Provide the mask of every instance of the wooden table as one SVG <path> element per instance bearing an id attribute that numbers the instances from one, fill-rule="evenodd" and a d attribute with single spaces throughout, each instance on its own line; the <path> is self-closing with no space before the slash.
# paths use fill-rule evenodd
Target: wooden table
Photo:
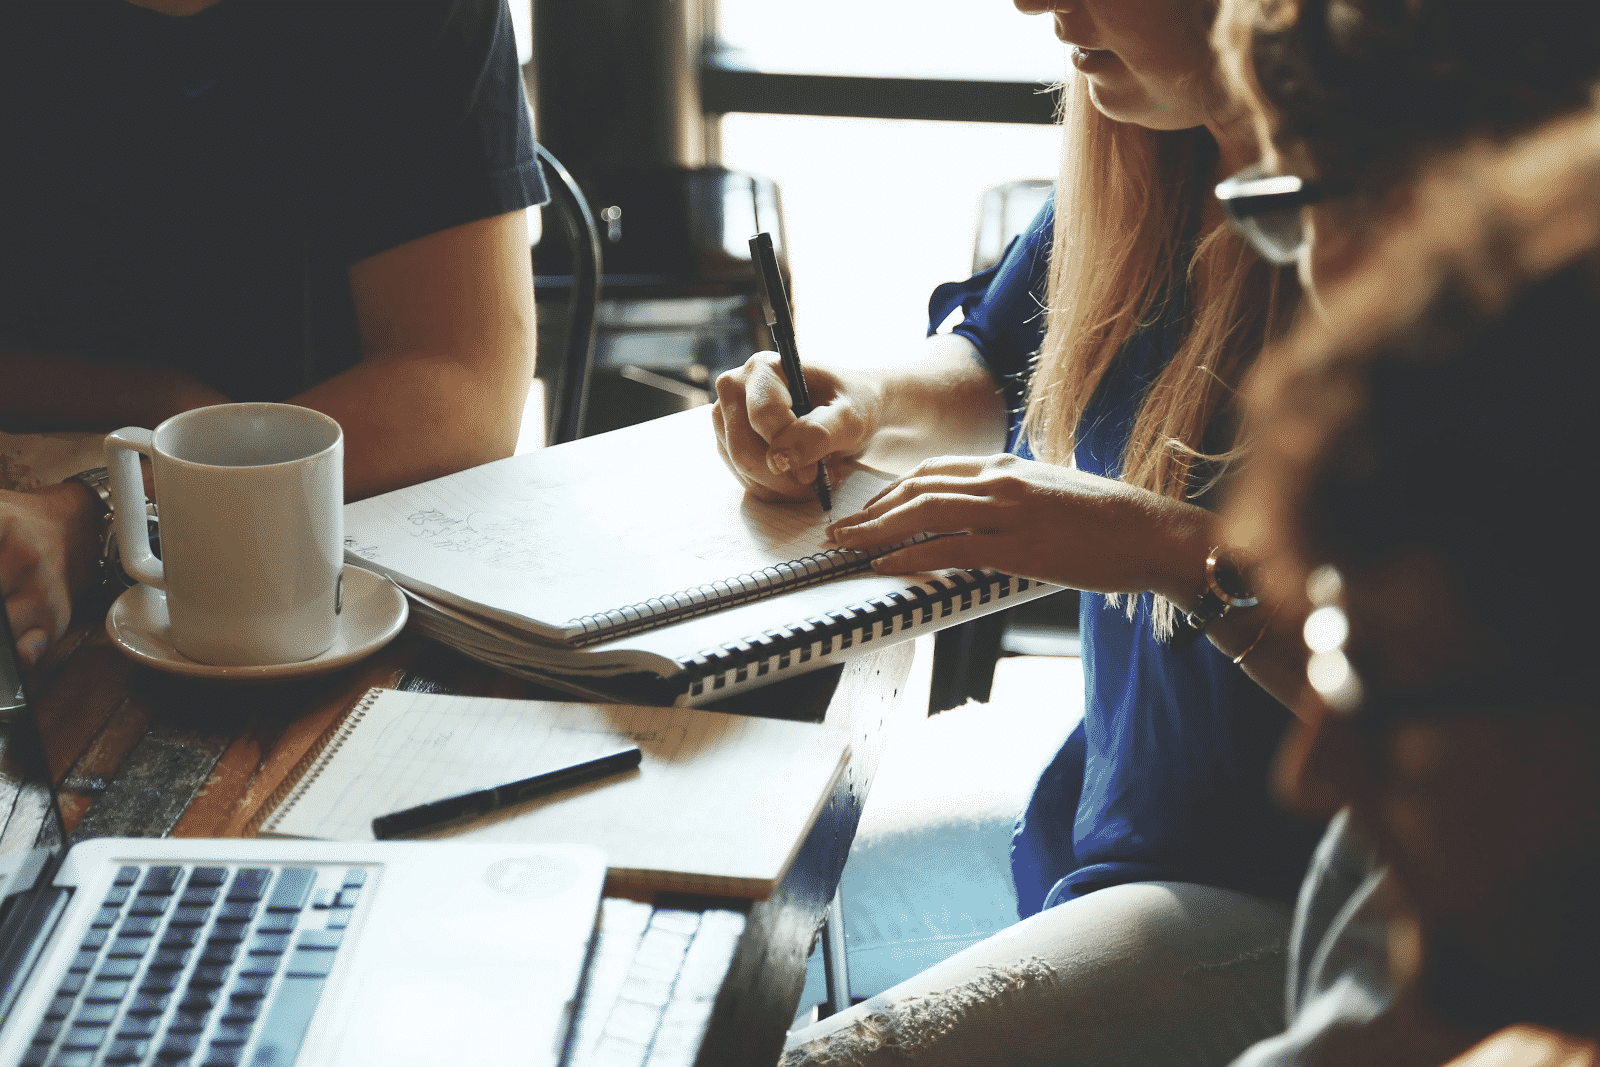
<path id="1" fill-rule="evenodd" d="M 805 979 L 805 961 L 836 887 L 891 720 L 925 714 L 919 699 L 903 700 L 913 645 L 904 643 L 713 705 L 719 710 L 833 724 L 845 729 L 853 742 L 846 771 L 785 881 L 770 900 L 755 902 L 661 894 L 649 900 L 607 894 L 602 931 L 577 1032 L 574 1061 L 579 1067 L 621 1067 L 626 1064 L 770 1067 L 776 1060 Z M 362 663 L 319 679 L 268 685 L 221 684 L 167 675 L 132 664 L 115 648 L 98 617 L 81 619 L 28 680 L 52 777 L 57 781 L 67 828 L 74 840 L 103 836 L 239 836 L 266 798 L 317 738 L 371 686 L 498 696 L 562 698 L 478 664 L 410 633 Z M 0 837 L 28 834 L 40 816 L 0 794 Z M 676 982 L 665 986 L 652 962 L 686 950 L 689 956 Z"/>

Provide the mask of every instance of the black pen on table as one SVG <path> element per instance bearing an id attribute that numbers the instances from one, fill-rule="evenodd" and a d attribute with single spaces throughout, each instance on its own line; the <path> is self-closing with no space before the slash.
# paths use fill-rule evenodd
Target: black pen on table
<path id="1" fill-rule="evenodd" d="M 770 235 L 764 231 L 752 236 L 749 245 L 762 282 L 766 319 L 772 333 L 790 389 L 793 413 L 799 418 L 812 410 L 797 347 L 790 305 L 780 273 Z M 831 512 L 832 502 L 824 461 L 819 459 L 813 489 L 824 511 Z"/>
<path id="2" fill-rule="evenodd" d="M 637 746 L 629 745 L 584 761 L 498 786 L 442 799 L 374 818 L 372 822 L 373 837 L 383 840 L 434 828 L 466 818 L 486 815 L 524 801 L 551 794 L 585 782 L 636 767 L 641 763 L 642 754 Z"/>

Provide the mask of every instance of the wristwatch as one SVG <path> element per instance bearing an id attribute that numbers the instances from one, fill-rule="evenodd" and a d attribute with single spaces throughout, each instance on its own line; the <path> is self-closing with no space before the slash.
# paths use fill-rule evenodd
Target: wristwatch
<path id="1" fill-rule="evenodd" d="M 75 481 L 89 489 L 99 500 L 103 506 L 99 556 L 97 563 L 96 591 L 113 597 L 136 583 L 121 567 L 114 517 L 114 507 L 111 493 L 109 472 L 106 467 L 96 467 L 77 472 L 67 477 L 64 481 Z M 153 552 L 159 557 L 158 513 L 154 503 L 146 499 L 145 504 L 148 527 Z"/>
<path id="2" fill-rule="evenodd" d="M 1221 546 L 1215 546 L 1208 553 L 1204 571 L 1206 586 L 1199 594 L 1193 610 L 1180 615 L 1172 640 L 1173 645 L 1181 649 L 1186 648 L 1205 632 L 1208 626 L 1225 615 L 1233 608 L 1249 608 L 1258 605 L 1259 599 L 1253 591 L 1247 568 L 1236 559 L 1233 553 Z"/>

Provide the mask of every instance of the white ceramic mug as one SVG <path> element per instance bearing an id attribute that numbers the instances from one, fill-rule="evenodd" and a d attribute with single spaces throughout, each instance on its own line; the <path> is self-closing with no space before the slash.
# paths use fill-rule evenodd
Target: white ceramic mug
<path id="1" fill-rule="evenodd" d="M 321 412 L 287 404 L 239 403 L 192 409 L 169 418 L 154 430 L 127 427 L 108 435 L 105 443 L 122 565 L 130 577 L 165 592 L 172 645 L 189 658 L 205 664 L 236 666 L 269 665 L 307 660 L 327 650 L 335 641 L 341 607 L 343 550 L 343 436 L 338 422 Z M 154 557 L 149 541 L 138 452 L 150 457 L 159 512 L 161 559 Z"/>

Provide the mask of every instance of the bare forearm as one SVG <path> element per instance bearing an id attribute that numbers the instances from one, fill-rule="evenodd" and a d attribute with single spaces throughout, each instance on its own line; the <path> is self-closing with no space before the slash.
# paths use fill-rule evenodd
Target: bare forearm
<path id="1" fill-rule="evenodd" d="M 929 337 L 918 357 L 862 368 L 876 381 L 882 404 L 879 429 L 864 457 L 867 463 L 891 470 L 903 470 L 926 458 L 941 455 L 981 455 L 999 451 L 1005 447 L 1006 421 L 1002 391 L 980 361 L 975 348 L 965 338 L 952 334 Z"/>
<path id="2" fill-rule="evenodd" d="M 1263 598 L 1256 607 L 1232 609 L 1207 627 L 1206 636 L 1224 655 L 1239 659 L 1239 664 L 1256 683 L 1303 719 L 1306 715 L 1306 652 L 1301 632 L 1305 614 L 1305 604 L 1274 603 Z M 1155 591 L 1170 598 L 1182 611 L 1194 608 L 1200 592 L 1206 588 L 1205 560 L 1221 535 L 1219 522 L 1212 513 L 1185 504 L 1174 507 L 1168 531 L 1171 547 L 1164 556 L 1168 562 L 1156 582 Z"/>
<path id="3" fill-rule="evenodd" d="M 365 362 L 293 398 L 291 402 L 321 410 L 339 421 L 345 432 L 345 492 L 351 501 L 509 456 L 514 448 L 532 369 L 487 375 L 481 367 L 468 366 L 447 356 L 421 356 Z"/>
<path id="4" fill-rule="evenodd" d="M 227 401 L 227 397 L 180 371 L 160 366 L 61 353 L 48 353 L 0 348 L 0 378 L 6 385 L 0 392 L 0 427 L 13 432 L 52 430 L 83 430 L 108 431 L 129 425 L 153 427 L 177 412 Z"/>

